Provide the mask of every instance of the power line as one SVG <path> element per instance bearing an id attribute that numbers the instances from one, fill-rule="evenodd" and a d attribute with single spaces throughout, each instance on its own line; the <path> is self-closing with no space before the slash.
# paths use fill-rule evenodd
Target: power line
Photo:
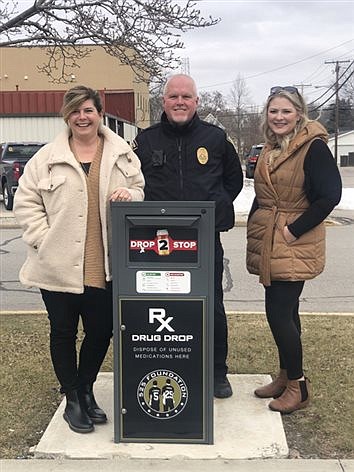
<path id="1" fill-rule="evenodd" d="M 349 79 L 353 74 L 353 72 L 351 72 L 344 82 L 339 87 L 339 76 L 340 64 L 350 62 L 349 60 L 338 60 L 334 61 L 325 61 L 325 64 L 335 64 L 336 81 L 335 82 L 335 91 L 333 95 L 326 100 L 328 101 L 335 94 L 335 117 L 334 150 L 334 154 L 335 162 L 338 163 L 338 145 L 339 123 L 339 91 L 343 86 Z M 352 65 L 354 61 L 353 60 L 349 66 L 348 65 L 347 71 L 351 65 Z"/>
<path id="2" fill-rule="evenodd" d="M 353 39 L 344 42 L 336 46 L 320 52 L 311 56 L 308 56 L 295 62 L 284 65 L 276 68 L 245 77 L 244 79 L 246 80 L 252 78 L 258 77 L 273 72 L 301 63 L 313 58 L 324 54 L 325 53 L 335 49 L 353 41 Z M 213 87 L 230 84 L 234 82 L 234 80 L 233 80 L 231 81 L 230 81 L 208 85 L 201 87 L 199 87 L 199 89 L 203 89 Z"/>
<path id="3" fill-rule="evenodd" d="M 337 89 L 336 89 L 334 93 L 327 99 L 321 104 L 312 110 L 314 111 L 320 108 L 325 104 L 332 98 L 336 95 Z M 349 79 L 353 76 L 354 72 L 353 70 L 345 80 L 338 88 L 338 91 L 342 88 Z M 312 102 L 307 105 L 310 105 L 316 102 Z M 328 89 L 325 93 L 326 93 L 330 90 Z M 337 83 L 333 84 L 336 85 L 336 84 Z"/>
<path id="4" fill-rule="evenodd" d="M 335 87 L 335 92 L 327 99 L 320 105 L 315 108 L 314 110 L 316 110 L 322 106 L 330 100 L 336 93 L 337 88 L 339 83 L 339 81 L 346 73 L 350 68 L 353 65 L 354 61 L 352 61 L 351 63 L 338 79 L 338 77 L 337 76 L 336 80 L 333 85 L 328 88 L 324 93 L 314 100 L 312 102 L 308 103 L 308 106 L 311 105 L 328 93 L 331 88 Z M 353 74 L 353 71 L 346 80 L 342 84 L 338 89 L 339 91 L 347 81 Z M 347 60 L 345 61 L 337 61 L 340 62 L 349 62 L 351 61 Z M 327 63 L 336 63 L 334 62 L 324 62 Z M 338 71 L 339 73 L 339 68 Z"/>
<path id="5" fill-rule="evenodd" d="M 324 72 L 324 71 L 328 69 L 322 64 L 321 64 L 316 70 L 311 73 L 305 78 L 304 77 L 304 81 L 315 80 L 315 78 Z"/>

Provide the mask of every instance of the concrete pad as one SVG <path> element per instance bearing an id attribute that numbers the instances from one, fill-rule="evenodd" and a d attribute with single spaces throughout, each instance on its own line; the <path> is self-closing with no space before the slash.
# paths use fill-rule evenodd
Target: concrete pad
<path id="1" fill-rule="evenodd" d="M 272 411 L 267 407 L 269 400 L 257 399 L 252 391 L 259 386 L 268 383 L 271 379 L 269 375 L 230 375 L 229 379 L 235 394 L 229 399 L 215 399 L 214 408 L 214 445 L 190 444 L 122 443 L 114 444 L 113 395 L 113 373 L 100 373 L 95 386 L 95 395 L 98 402 L 106 412 L 109 418 L 108 424 L 96 425 L 94 433 L 80 434 L 71 431 L 62 417 L 65 406 L 65 399 L 60 405 L 39 443 L 32 451 L 35 458 L 101 459 L 106 458 L 143 459 L 230 459 L 283 458 L 288 455 L 288 448 L 280 414 Z"/>
<path id="2" fill-rule="evenodd" d="M 354 472 L 354 460 L 343 460 L 345 459 L 341 460 L 341 464 L 343 469 L 343 471 L 348 472 Z"/>

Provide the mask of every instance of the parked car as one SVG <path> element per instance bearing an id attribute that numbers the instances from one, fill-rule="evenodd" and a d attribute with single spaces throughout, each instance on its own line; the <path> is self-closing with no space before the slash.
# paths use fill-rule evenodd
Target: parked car
<path id="1" fill-rule="evenodd" d="M 18 186 L 18 181 L 22 174 L 25 166 L 29 159 L 46 143 L 34 142 L 6 142 L 0 144 L 0 171 L 1 193 L 2 191 L 4 205 L 7 210 L 12 210 L 13 206 L 13 201 L 15 192 Z"/>
<path id="2" fill-rule="evenodd" d="M 246 157 L 246 161 L 245 165 L 246 169 L 246 178 L 253 178 L 254 176 L 254 172 L 257 160 L 262 150 L 263 146 L 263 144 L 256 144 L 258 145 L 253 145 L 250 150 L 250 151 Z"/>

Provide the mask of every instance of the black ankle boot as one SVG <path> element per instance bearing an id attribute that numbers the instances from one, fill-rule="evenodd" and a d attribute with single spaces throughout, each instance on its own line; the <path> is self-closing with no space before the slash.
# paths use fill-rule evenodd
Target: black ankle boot
<path id="1" fill-rule="evenodd" d="M 99 407 L 95 399 L 93 392 L 93 384 L 85 384 L 80 387 L 78 391 L 79 398 L 82 409 L 85 411 L 93 423 L 99 424 L 104 423 L 108 420 L 105 412 Z"/>
<path id="2" fill-rule="evenodd" d="M 66 393 L 66 407 L 64 412 L 63 417 L 68 424 L 70 428 L 74 431 L 78 433 L 86 433 L 93 432 L 94 428 L 92 420 L 88 417 L 87 413 L 81 408 L 79 400 L 77 390 L 73 390 Z"/>

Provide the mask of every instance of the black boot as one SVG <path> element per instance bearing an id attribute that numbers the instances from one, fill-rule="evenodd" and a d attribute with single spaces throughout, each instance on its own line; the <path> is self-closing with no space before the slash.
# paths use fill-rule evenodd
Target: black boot
<path id="1" fill-rule="evenodd" d="M 107 417 L 104 411 L 100 408 L 96 402 L 93 392 L 93 384 L 85 384 L 80 387 L 78 391 L 79 400 L 82 408 L 87 414 L 93 423 L 100 424 L 107 422 Z"/>
<path id="2" fill-rule="evenodd" d="M 81 408 L 78 396 L 77 390 L 72 390 L 66 393 L 66 400 L 67 402 L 63 417 L 68 424 L 70 428 L 74 431 L 78 433 L 86 433 L 93 432 L 94 428 L 92 420 L 88 417 L 87 413 Z"/>
<path id="3" fill-rule="evenodd" d="M 233 393 L 231 385 L 226 375 L 222 377 L 216 377 L 214 380 L 214 396 L 217 398 L 226 398 L 231 397 Z"/>

